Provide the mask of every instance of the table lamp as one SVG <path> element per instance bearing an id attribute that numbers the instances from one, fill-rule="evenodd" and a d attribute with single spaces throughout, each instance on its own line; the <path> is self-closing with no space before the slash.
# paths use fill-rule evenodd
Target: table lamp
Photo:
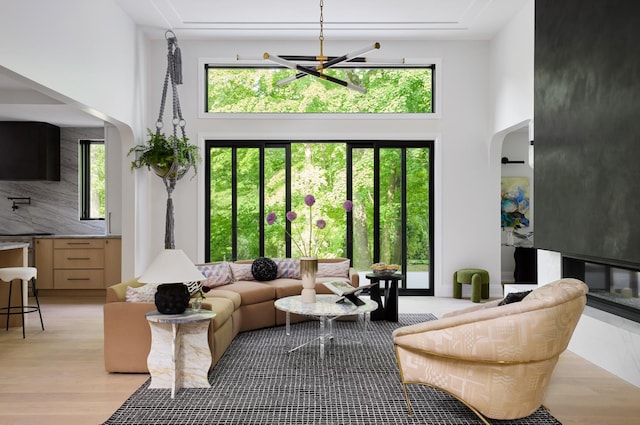
<path id="1" fill-rule="evenodd" d="M 206 279 L 181 249 L 165 249 L 159 254 L 143 274 L 137 280 L 142 283 L 148 283 L 159 284 L 155 297 L 155 303 L 159 312 L 165 314 L 182 314 L 186 309 L 189 303 L 190 295 L 188 284 L 192 282 L 199 282 Z"/>

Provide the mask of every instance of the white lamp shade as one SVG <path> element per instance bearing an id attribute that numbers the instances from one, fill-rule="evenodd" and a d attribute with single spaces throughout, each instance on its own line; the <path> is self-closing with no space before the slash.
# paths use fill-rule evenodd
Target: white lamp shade
<path id="1" fill-rule="evenodd" d="M 199 281 L 206 279 L 181 249 L 166 249 L 161 252 L 138 280 L 141 283 L 180 283 Z"/>

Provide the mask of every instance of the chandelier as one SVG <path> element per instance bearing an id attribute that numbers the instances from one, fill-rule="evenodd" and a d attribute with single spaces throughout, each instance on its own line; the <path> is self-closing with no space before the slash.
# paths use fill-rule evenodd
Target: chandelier
<path id="1" fill-rule="evenodd" d="M 339 79 L 324 73 L 324 70 L 346 61 L 351 61 L 358 58 L 363 55 L 369 52 L 380 48 L 380 43 L 377 42 L 371 45 L 339 57 L 329 57 L 324 55 L 323 47 L 324 39 L 324 30 L 323 26 L 324 22 L 323 12 L 324 6 L 324 0 L 320 0 L 320 24 L 319 43 L 320 47 L 318 56 L 294 56 L 272 55 L 266 52 L 264 53 L 263 58 L 288 68 L 298 71 L 295 75 L 279 81 L 276 84 L 280 86 L 307 76 L 311 76 L 343 86 L 361 93 L 366 93 L 366 89 L 350 82 Z M 314 61 L 319 63 L 315 66 L 301 65 L 295 61 L 302 62 L 309 62 Z"/>

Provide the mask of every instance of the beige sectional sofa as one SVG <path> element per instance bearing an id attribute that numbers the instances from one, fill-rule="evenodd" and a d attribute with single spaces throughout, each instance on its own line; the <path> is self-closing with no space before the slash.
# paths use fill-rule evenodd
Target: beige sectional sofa
<path id="1" fill-rule="evenodd" d="M 216 312 L 216 316 L 212 321 L 209 328 L 209 342 L 214 366 L 239 332 L 285 324 L 285 314 L 274 307 L 275 300 L 288 296 L 300 294 L 302 289 L 301 279 L 293 277 L 282 277 L 268 281 L 245 280 L 239 275 L 240 279 L 233 279 L 230 283 L 214 286 L 206 295 L 203 308 Z M 154 302 L 127 302 L 127 288 L 139 288 L 144 285 L 133 279 L 107 288 L 104 309 L 104 346 L 105 368 L 108 372 L 137 373 L 147 373 L 147 359 L 151 343 L 151 333 L 145 314 L 156 309 Z M 354 287 L 359 286 L 359 277 L 353 268 L 348 268 L 348 274 L 341 276 L 329 276 L 326 272 L 332 264 L 344 263 L 348 259 L 319 259 L 319 267 L 326 270 L 315 279 L 319 283 L 324 281 L 341 280 L 347 281 Z M 315 287 L 318 293 L 331 293 L 324 285 L 319 284 Z M 252 260 L 231 263 L 238 265 L 250 265 Z"/>

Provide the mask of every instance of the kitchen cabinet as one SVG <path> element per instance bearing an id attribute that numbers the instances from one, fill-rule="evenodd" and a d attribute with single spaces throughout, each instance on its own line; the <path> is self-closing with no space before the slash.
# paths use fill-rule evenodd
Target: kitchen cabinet
<path id="1" fill-rule="evenodd" d="M 114 285 L 121 282 L 121 239 L 111 238 L 107 238 L 105 241 L 105 254 L 104 277 L 104 288 Z"/>
<path id="2" fill-rule="evenodd" d="M 38 269 L 37 284 L 38 289 L 53 289 L 53 239 L 36 239 L 34 243 L 35 259 L 35 267 Z"/>
<path id="3" fill-rule="evenodd" d="M 38 284 L 41 289 L 68 290 L 90 290 L 103 289 L 120 281 L 121 247 L 121 242 L 119 238 L 108 238 L 96 237 L 84 238 L 80 237 L 66 238 L 57 238 L 38 238 L 35 243 L 36 255 L 36 266 L 38 270 Z"/>
<path id="4" fill-rule="evenodd" d="M 104 239 L 90 239 L 72 238 L 70 239 L 53 239 L 53 283 L 54 289 L 104 289 Z"/>

